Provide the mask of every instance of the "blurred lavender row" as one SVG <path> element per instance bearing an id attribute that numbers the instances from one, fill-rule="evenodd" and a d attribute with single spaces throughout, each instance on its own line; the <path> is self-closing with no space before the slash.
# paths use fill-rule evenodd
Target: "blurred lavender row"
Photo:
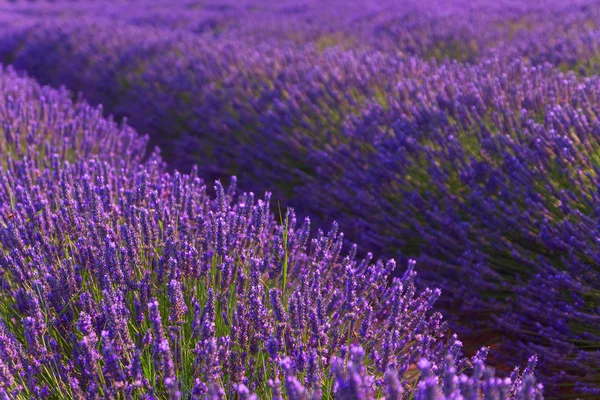
<path id="1" fill-rule="evenodd" d="M 403 265 L 416 258 L 425 284 L 442 288 L 440 304 L 453 329 L 475 341 L 500 347 L 492 362 L 503 368 L 538 353 L 540 360 L 539 372 L 549 394 L 600 395 L 598 264 L 597 224 L 599 79 L 594 76 L 598 68 L 597 2 L 436 2 L 402 4 L 358 2 L 343 6 L 313 2 L 271 3 L 237 2 L 213 4 L 181 1 L 174 7 L 164 2 L 116 3 L 95 2 L 5 6 L 0 17 L 7 27 L 0 33 L 0 58 L 28 71 L 42 82 L 82 91 L 86 98 L 127 121 L 161 147 L 169 166 L 186 172 L 197 162 L 199 176 L 210 180 L 238 174 L 244 190 L 273 191 L 274 197 L 323 225 L 336 219 L 348 237 L 376 255 L 396 256 Z"/>
<path id="2" fill-rule="evenodd" d="M 389 0 L 370 1 L 356 0 L 323 2 L 316 0 L 267 0 L 258 2 L 254 0 L 183 0 L 101 1 L 80 2 L 39 2 L 35 5 L 19 3 L 0 7 L 4 14 L 9 14 L 11 18 L 20 17 L 60 21 L 91 17 L 112 24 L 117 21 L 135 26 L 191 32 L 210 39 L 227 37 L 255 44 L 266 41 L 299 45 L 313 43 L 321 49 L 338 46 L 347 49 L 367 49 L 413 55 L 427 59 L 447 57 L 461 61 L 475 61 L 497 53 L 507 58 L 524 56 L 530 58 L 558 55 L 567 58 L 571 56 L 566 48 L 577 36 L 598 30 L 598 0 L 572 0 L 568 2 L 557 0 L 469 0 L 429 0 L 425 2 L 414 0 L 397 1 Z"/>
<path id="3" fill-rule="evenodd" d="M 537 360 L 533 356 L 525 369 L 501 380 L 483 364 L 489 350 L 483 347 L 472 359 L 462 358 L 461 343 L 448 329 L 440 314 L 431 310 L 440 290 L 416 291 L 413 261 L 402 277 L 389 280 L 396 263 L 356 258 L 357 250 L 342 251 L 343 236 L 335 224 L 329 232 L 311 233 L 310 218 L 298 223 L 292 209 L 277 218 L 269 210 L 270 193 L 257 200 L 253 193 L 235 194 L 235 185 L 226 189 L 217 181 L 215 199 L 208 196 L 195 168 L 191 174 L 168 174 L 157 152 L 145 156 L 146 140 L 126 126 L 102 118 L 100 110 L 70 99 L 70 93 L 42 87 L 10 70 L 0 71 L 0 114 L 2 118 L 1 153 L 5 154 L 0 171 L 0 396 L 7 399 L 54 398 L 91 399 L 100 398 L 189 399 L 262 398 L 316 399 L 321 398 L 366 399 L 439 399 L 484 397 L 488 399 L 542 399 L 542 388 L 532 375 Z"/>

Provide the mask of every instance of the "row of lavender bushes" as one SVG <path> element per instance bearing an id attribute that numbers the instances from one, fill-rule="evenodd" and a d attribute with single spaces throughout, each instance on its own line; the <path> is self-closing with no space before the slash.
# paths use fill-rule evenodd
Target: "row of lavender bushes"
<path id="1" fill-rule="evenodd" d="M 347 49 L 368 49 L 416 56 L 426 59 L 451 59 L 474 62 L 496 54 L 509 58 L 525 56 L 530 59 L 560 58 L 566 67 L 581 61 L 575 43 L 588 34 L 598 29 L 599 12 L 597 0 L 572 0 L 568 2 L 557 0 L 518 1 L 514 0 L 429 0 L 425 2 L 410 0 L 399 2 L 392 0 L 361 0 L 320 2 L 312 0 L 223 0 L 216 2 L 201 0 L 171 0 L 119 1 L 97 0 L 84 2 L 38 2 L 35 6 L 25 3 L 18 3 L 4 9 L 10 13 L 10 17 L 32 17 L 55 21 L 92 17 L 110 23 L 117 21 L 140 27 L 147 27 L 190 32 L 209 39 L 226 37 L 248 41 L 255 45 L 265 40 L 302 45 L 312 42 L 321 49 L 338 46 Z"/>
<path id="2" fill-rule="evenodd" d="M 454 399 L 458 398 L 515 399 L 542 399 L 541 386 L 534 381 L 535 356 L 521 373 L 517 368 L 509 378 L 496 378 L 492 369 L 483 366 L 488 350 L 484 348 L 469 360 L 461 355 L 461 343 L 448 329 L 440 314 L 432 310 L 440 290 L 416 291 L 413 261 L 402 277 L 389 280 L 396 263 L 357 258 L 356 246 L 343 251 L 343 236 L 335 225 L 328 233 L 311 231 L 310 218 L 298 224 L 293 209 L 275 216 L 269 209 L 270 194 L 259 200 L 251 193 L 236 194 L 234 183 L 226 190 L 218 181 L 212 198 L 194 168 L 190 174 L 168 173 L 158 153 L 146 154 L 147 138 L 138 136 L 130 127 L 102 118 L 102 109 L 71 100 L 70 92 L 43 87 L 10 69 L 0 71 L 1 154 L 0 187 L 0 397 L 8 399 L 51 398 L 88 399 L 100 398 L 289 399 L 339 398 L 344 399 Z"/>
<path id="3" fill-rule="evenodd" d="M 126 115 L 133 126 L 152 135 L 175 166 L 184 169 L 195 162 L 200 162 L 199 176 L 212 178 L 242 172 L 246 187 L 259 191 L 274 189 L 277 198 L 298 206 L 303 213 L 336 219 L 351 239 L 365 244 L 365 249 L 399 257 L 404 264 L 410 256 L 418 260 L 426 283 L 443 288 L 441 303 L 455 330 L 502 344 L 497 362 L 514 363 L 534 352 L 540 354 L 540 372 L 548 389 L 557 394 L 564 386 L 592 395 L 598 394 L 598 321 L 596 220 L 598 78 L 581 79 L 546 66 L 536 67 L 524 61 L 491 60 L 471 66 L 449 62 L 440 63 L 370 51 L 321 50 L 315 45 L 299 45 L 249 47 L 228 38 L 206 40 L 188 32 L 112 24 L 109 30 L 101 20 L 45 22 L 26 20 L 3 33 L 0 55 L 48 83 L 76 88 L 117 115 Z M 583 53 L 592 61 L 597 53 L 589 45 Z"/>

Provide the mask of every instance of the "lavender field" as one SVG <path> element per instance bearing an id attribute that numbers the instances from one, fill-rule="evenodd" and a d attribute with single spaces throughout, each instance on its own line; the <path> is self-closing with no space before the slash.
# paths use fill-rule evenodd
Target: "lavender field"
<path id="1" fill-rule="evenodd" d="M 318 399 L 516 400 L 600 398 L 600 0 L 87 0 L 0 2 L 0 269 L 0 399 Z"/>

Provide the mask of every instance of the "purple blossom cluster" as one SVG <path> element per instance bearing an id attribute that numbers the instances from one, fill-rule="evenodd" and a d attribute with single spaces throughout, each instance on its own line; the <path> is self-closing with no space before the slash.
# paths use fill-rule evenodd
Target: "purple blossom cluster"
<path id="1" fill-rule="evenodd" d="M 0 394 L 4 398 L 123 398 L 168 399 L 275 398 L 304 399 L 328 398 L 361 399 L 447 398 L 540 399 L 543 391 L 534 378 L 535 357 L 521 373 L 517 368 L 509 378 L 496 378 L 492 369 L 485 369 L 486 347 L 469 360 L 461 355 L 462 343 L 450 333 L 441 315 L 432 309 L 440 290 L 416 290 L 413 260 L 401 277 L 392 277 L 396 263 L 357 257 L 357 246 L 344 249 L 344 237 L 335 224 L 329 232 L 312 233 L 309 217 L 299 223 L 292 208 L 278 218 L 270 212 L 270 194 L 259 200 L 251 193 L 235 194 L 235 178 L 227 189 L 217 181 L 213 198 L 197 174 L 168 173 L 158 153 L 145 154 L 146 138 L 101 116 L 102 110 L 70 99 L 70 93 L 42 87 L 8 69 L 0 73 L 0 114 L 2 118 L 1 152 L 8 155 L 0 171 Z"/>

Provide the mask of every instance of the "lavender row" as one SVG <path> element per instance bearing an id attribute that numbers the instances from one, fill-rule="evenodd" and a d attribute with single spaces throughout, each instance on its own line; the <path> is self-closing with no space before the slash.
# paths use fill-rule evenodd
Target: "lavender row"
<path id="1" fill-rule="evenodd" d="M 173 167 L 185 170 L 200 160 L 200 174 L 225 177 L 243 170 L 253 183 L 265 182 L 260 189 L 289 189 L 290 183 L 301 182 L 315 173 L 306 164 L 308 148 L 318 149 L 331 144 L 333 136 L 342 137 L 338 131 L 346 114 L 360 111 L 364 103 L 374 97 L 381 97 L 400 75 L 420 73 L 419 69 L 433 70 L 435 66 L 414 59 L 414 66 L 377 52 L 343 52 L 332 50 L 323 53 L 313 45 L 278 47 L 266 43 L 256 48 L 234 39 L 203 40 L 192 34 L 106 23 L 98 19 L 81 21 L 18 23 L 5 31 L 0 42 L 0 57 L 18 68 L 26 70 L 41 82 L 82 91 L 86 98 L 103 106 L 117 116 L 126 116 L 130 124 L 140 131 L 149 133 Z M 282 158 L 289 165 L 283 168 Z"/>
<path id="2" fill-rule="evenodd" d="M 437 73 L 405 81 L 382 104 L 376 103 L 360 117 L 349 117 L 344 130 L 350 144 L 333 152 L 321 153 L 314 165 L 326 165 L 318 173 L 329 177 L 327 184 L 306 189 L 311 203 L 346 227 L 354 227 L 350 235 L 380 254 L 396 254 L 418 258 L 427 282 L 434 282 L 444 291 L 443 307 L 466 319 L 456 321 L 456 326 L 474 324 L 477 335 L 501 335 L 505 356 L 520 355 L 534 350 L 540 355 L 540 371 L 548 388 L 574 386 L 583 393 L 598 394 L 598 353 L 594 343 L 598 343 L 598 257 L 597 227 L 598 191 L 598 125 L 600 80 L 596 77 L 580 81 L 573 73 L 564 75 L 547 66 L 537 68 L 519 61 L 507 66 L 496 61 L 471 68 L 451 65 L 440 68 Z"/>
<path id="3" fill-rule="evenodd" d="M 402 277 L 389 280 L 396 263 L 358 259 L 356 247 L 343 251 L 343 237 L 335 224 L 330 232 L 311 234 L 310 218 L 298 223 L 292 209 L 277 218 L 269 210 L 270 194 L 259 200 L 251 193 L 236 195 L 234 187 L 215 186 L 216 198 L 209 197 L 195 169 L 191 174 L 168 174 L 157 152 L 143 160 L 145 141 L 129 128 L 101 118 L 101 111 L 80 102 L 72 103 L 68 92 L 50 90 L 8 70 L 0 72 L 1 149 L 10 156 L 0 175 L 0 395 L 4 398 L 189 398 L 208 399 L 265 397 L 299 399 L 319 398 L 390 399 L 416 398 L 429 399 L 482 396 L 491 399 L 541 399 L 541 390 L 532 373 L 537 359 L 531 358 L 527 367 L 502 380 L 484 366 L 486 348 L 470 360 L 461 356 L 461 342 L 449 333 L 445 322 L 432 308 L 440 290 L 416 291 L 413 261 Z M 472 368 L 471 378 L 460 373 Z"/>
<path id="4" fill-rule="evenodd" d="M 218 2 L 190 0 L 146 1 L 39 2 L 35 4 L 11 4 L 0 8 L 0 12 L 13 18 L 43 19 L 58 22 L 92 17 L 113 24 L 117 22 L 139 27 L 193 33 L 206 40 L 234 39 L 255 46 L 265 41 L 275 41 L 278 45 L 314 43 L 319 49 L 338 47 L 346 49 L 367 49 L 440 60 L 445 58 L 473 62 L 482 60 L 492 55 L 499 55 L 509 60 L 516 57 L 526 57 L 532 59 L 559 54 L 566 67 L 573 56 L 567 51 L 578 49 L 585 35 L 597 32 L 600 15 L 596 0 L 574 0 L 566 2 L 556 0 L 534 1 L 502 0 L 498 1 L 432 0 L 425 2 L 413 1 L 330 1 L 325 3 L 312 0 L 257 1 L 252 0 L 222 1 Z"/>

